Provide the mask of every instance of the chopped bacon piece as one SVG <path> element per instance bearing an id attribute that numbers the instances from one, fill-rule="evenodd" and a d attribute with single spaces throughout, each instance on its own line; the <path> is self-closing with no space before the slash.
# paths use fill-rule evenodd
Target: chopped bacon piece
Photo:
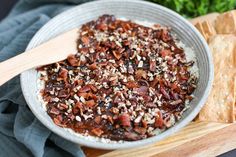
<path id="1" fill-rule="evenodd" d="M 171 51 L 169 50 L 164 49 L 164 51 L 163 49 L 160 53 L 163 58 L 165 58 L 167 56 L 171 55 Z"/>
<path id="2" fill-rule="evenodd" d="M 102 67 L 103 67 L 108 65 L 108 61 L 104 61 L 106 62 L 101 62 L 98 64 Z"/>
<path id="3" fill-rule="evenodd" d="M 119 113 L 119 109 L 114 107 L 111 108 L 112 113 L 117 114 Z"/>
<path id="4" fill-rule="evenodd" d="M 142 138 L 141 136 L 133 132 L 125 132 L 125 136 L 127 139 L 128 140 L 134 141 L 138 140 Z"/>
<path id="5" fill-rule="evenodd" d="M 86 99 L 87 99 L 88 95 L 87 93 L 83 92 L 78 92 L 77 95 Z"/>
<path id="6" fill-rule="evenodd" d="M 122 56 L 122 54 L 118 51 L 112 51 L 113 54 L 116 59 L 119 60 Z"/>
<path id="7" fill-rule="evenodd" d="M 143 95 L 147 94 L 148 90 L 148 87 L 146 86 L 142 86 L 138 88 L 134 88 L 134 91 L 138 93 L 139 95 Z"/>
<path id="8" fill-rule="evenodd" d="M 55 115 L 59 115 L 60 114 L 60 110 L 56 109 L 58 108 L 53 107 L 52 109 L 51 107 L 50 113 L 54 114 Z"/>
<path id="9" fill-rule="evenodd" d="M 58 94 L 59 99 L 60 98 L 64 98 L 68 97 L 69 93 L 68 95 L 67 91 L 63 90 L 60 90 Z"/>
<path id="10" fill-rule="evenodd" d="M 67 59 L 70 64 L 70 65 L 75 66 L 79 66 L 79 64 L 78 59 L 74 56 L 76 55 L 69 55 L 67 58 Z"/>
<path id="11" fill-rule="evenodd" d="M 61 122 L 61 121 L 56 118 L 53 118 L 53 122 L 57 125 L 60 126 Z"/>
<path id="12" fill-rule="evenodd" d="M 130 118 L 129 114 L 125 113 L 124 113 L 120 115 L 119 118 L 120 121 L 122 126 L 126 127 L 130 127 L 131 125 Z"/>
<path id="13" fill-rule="evenodd" d="M 95 63 L 91 64 L 87 67 L 91 70 L 93 70 L 97 69 L 97 64 Z"/>
<path id="14" fill-rule="evenodd" d="M 117 103 L 121 102 L 120 94 L 118 93 L 116 94 L 115 95 L 113 99 L 113 101 L 115 104 L 119 104 Z"/>
<path id="15" fill-rule="evenodd" d="M 170 94 L 174 100 L 178 100 L 179 98 L 178 94 L 172 91 L 171 90 Z"/>
<path id="16" fill-rule="evenodd" d="M 108 121 L 113 124 L 114 123 L 113 119 L 110 115 L 108 116 L 107 117 Z"/>
<path id="17" fill-rule="evenodd" d="M 90 92 L 88 93 L 87 93 L 86 97 L 83 98 L 87 99 L 92 99 L 96 101 L 98 98 L 96 95 Z"/>
<path id="18" fill-rule="evenodd" d="M 149 66 L 150 70 L 150 71 L 155 72 L 156 68 L 156 61 L 154 60 L 150 60 L 150 68 Z"/>
<path id="19" fill-rule="evenodd" d="M 122 28 L 126 31 L 130 30 L 131 27 L 129 23 L 122 23 Z"/>
<path id="20" fill-rule="evenodd" d="M 149 85 L 148 81 L 147 81 L 143 79 L 139 80 L 138 83 L 142 86 L 149 86 Z"/>
<path id="21" fill-rule="evenodd" d="M 88 100 L 90 101 L 86 101 L 86 106 L 90 107 L 94 107 L 96 103 L 95 102 L 94 100 Z"/>
<path id="22" fill-rule="evenodd" d="M 87 99 L 92 99 L 96 101 L 98 98 L 96 95 L 90 92 L 88 93 L 82 93 L 78 92 L 77 95 L 81 97 L 84 97 L 82 98 L 89 100 Z"/>
<path id="23" fill-rule="evenodd" d="M 96 124 L 100 124 L 101 120 L 101 116 L 97 116 L 97 118 L 96 116 L 94 120 Z"/>
<path id="24" fill-rule="evenodd" d="M 150 84 L 151 87 L 153 88 L 157 85 L 159 81 L 159 77 L 157 75 L 152 82 Z"/>
<path id="25" fill-rule="evenodd" d="M 82 42 L 86 45 L 88 45 L 90 41 L 88 37 L 86 36 L 82 36 L 81 38 Z"/>
<path id="26" fill-rule="evenodd" d="M 68 70 L 64 68 L 61 68 L 60 73 L 59 71 L 59 76 L 63 78 L 64 82 L 67 82 L 68 74 Z"/>
<path id="27" fill-rule="evenodd" d="M 138 84 L 134 81 L 129 81 L 126 83 L 126 87 L 129 88 L 137 88 L 138 86 Z"/>
<path id="28" fill-rule="evenodd" d="M 109 30 L 108 29 L 108 28 L 107 24 L 103 23 L 99 23 L 101 24 L 96 25 L 96 29 L 103 31 Z"/>
<path id="29" fill-rule="evenodd" d="M 164 120 L 163 119 L 162 114 L 159 110 L 158 114 L 155 119 L 155 127 L 162 128 L 164 124 Z"/>
<path id="30" fill-rule="evenodd" d="M 171 89 L 174 90 L 178 88 L 179 88 L 177 84 L 176 83 L 172 83 L 171 85 Z"/>
<path id="31" fill-rule="evenodd" d="M 104 132 L 99 128 L 95 128 L 91 130 L 92 133 L 97 136 L 101 136 Z"/>
<path id="32" fill-rule="evenodd" d="M 74 84 L 75 82 L 75 85 L 79 85 L 79 86 L 83 85 L 84 81 L 82 80 L 75 80 Z"/>
<path id="33" fill-rule="evenodd" d="M 83 108 L 83 104 L 81 102 L 77 102 L 74 107 L 81 109 Z"/>
<path id="34" fill-rule="evenodd" d="M 101 88 L 100 90 L 99 88 L 99 93 L 106 94 L 104 95 L 109 95 L 113 92 L 112 88 L 107 89 L 103 88 Z"/>
<path id="35" fill-rule="evenodd" d="M 80 112 L 82 112 L 83 108 L 84 108 L 82 103 L 81 102 L 77 102 L 73 107 L 72 112 L 74 112 L 72 113 L 76 115 L 77 114 Z"/>
<path id="36" fill-rule="evenodd" d="M 97 89 L 95 85 L 89 84 L 88 84 L 91 90 L 96 93 L 97 91 Z"/>
<path id="37" fill-rule="evenodd" d="M 161 87 L 161 89 L 160 90 L 163 95 L 166 99 L 170 100 L 170 96 L 169 95 L 165 89 Z"/>
<path id="38" fill-rule="evenodd" d="M 147 128 L 148 126 L 147 121 L 146 121 L 142 119 L 142 124 L 144 128 Z"/>
<path id="39" fill-rule="evenodd" d="M 87 54 L 89 51 L 88 47 L 85 47 L 81 48 L 77 51 L 81 52 L 81 54 Z"/>
<path id="40" fill-rule="evenodd" d="M 168 31 L 166 30 L 162 30 L 162 36 L 161 36 L 163 41 L 166 42 L 172 39 L 171 38 L 171 37 Z"/>
<path id="41" fill-rule="evenodd" d="M 124 40 L 123 43 L 124 46 L 129 46 L 130 45 L 130 41 L 126 40 Z"/>
<path id="42" fill-rule="evenodd" d="M 87 92 L 91 90 L 90 85 L 87 85 L 83 86 L 83 87 L 79 89 L 79 92 L 83 93 Z"/>
<path id="43" fill-rule="evenodd" d="M 145 102 L 150 102 L 152 99 L 152 97 L 148 95 L 142 95 L 143 98 Z"/>
<path id="44" fill-rule="evenodd" d="M 68 118 L 72 120 L 72 122 L 75 118 L 75 114 L 74 116 L 71 112 L 69 115 L 68 113 Z"/>
<path id="45" fill-rule="evenodd" d="M 139 134 L 144 135 L 146 133 L 146 129 L 145 128 L 136 126 L 134 129 L 134 131 L 138 133 Z"/>

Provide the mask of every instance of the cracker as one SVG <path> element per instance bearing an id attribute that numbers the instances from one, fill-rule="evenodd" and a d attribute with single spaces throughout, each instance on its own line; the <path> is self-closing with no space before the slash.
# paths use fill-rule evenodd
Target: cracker
<path id="1" fill-rule="evenodd" d="M 200 32 L 206 40 L 207 41 L 209 41 L 209 38 L 214 35 L 216 35 L 216 32 L 213 26 L 207 21 L 203 21 L 202 23 L 197 23 L 195 26 Z"/>
<path id="2" fill-rule="evenodd" d="M 234 123 L 236 119 L 236 77 L 234 80 Z"/>
<path id="3" fill-rule="evenodd" d="M 206 39 L 204 31 L 202 26 L 201 23 L 196 23 L 195 26 L 201 34 L 202 34 L 205 39 Z"/>
<path id="4" fill-rule="evenodd" d="M 235 88 L 236 66 L 235 61 L 236 51 L 236 37 L 233 35 L 214 35 L 209 41 L 209 46 L 211 50 L 213 56 L 214 68 L 214 78 L 213 87 L 211 92 L 205 105 L 199 114 L 198 120 L 203 121 L 227 122 L 233 122 L 235 118 L 234 110 L 235 102 Z"/>
<path id="5" fill-rule="evenodd" d="M 226 12 L 220 15 L 216 18 L 215 25 L 216 30 L 218 34 L 235 34 L 236 32 L 236 10 L 231 11 L 227 12 Z"/>
<path id="6" fill-rule="evenodd" d="M 206 15 L 198 17 L 195 18 L 190 20 L 193 25 L 196 25 L 198 23 L 203 23 L 201 22 L 208 21 L 214 28 L 215 23 L 215 19 L 221 14 L 218 13 L 211 13 Z"/>

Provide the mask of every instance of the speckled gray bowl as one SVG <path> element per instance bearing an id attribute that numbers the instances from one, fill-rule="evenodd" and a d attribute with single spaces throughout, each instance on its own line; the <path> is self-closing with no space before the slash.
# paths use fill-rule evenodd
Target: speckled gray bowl
<path id="1" fill-rule="evenodd" d="M 102 0 L 100 1 L 90 2 L 73 8 L 59 15 L 46 24 L 34 37 L 29 44 L 27 48 L 29 50 L 54 37 L 66 31 L 79 26 L 104 14 L 111 14 L 117 17 L 124 17 L 131 20 L 146 21 L 157 23 L 164 25 L 170 26 L 177 35 L 188 47 L 192 47 L 196 54 L 199 70 L 199 76 L 200 76 L 197 88 L 194 93 L 196 97 L 190 104 L 191 107 L 185 112 L 183 118 L 172 127 L 160 134 L 150 138 L 133 142 L 117 143 L 113 144 L 87 140 L 69 133 L 62 128 L 56 126 L 44 110 L 37 97 L 36 90 L 37 92 L 37 73 L 35 69 L 29 70 L 21 74 L 21 85 L 24 96 L 30 108 L 34 114 L 44 125 L 55 133 L 66 139 L 76 143 L 90 147 L 105 149 L 117 149 L 144 146 L 161 140 L 179 130 L 189 123 L 198 113 L 204 104 L 210 91 L 213 78 L 213 64 L 209 49 L 206 42 L 197 30 L 185 19 L 171 10 L 155 4 L 147 2 L 135 0 Z"/>

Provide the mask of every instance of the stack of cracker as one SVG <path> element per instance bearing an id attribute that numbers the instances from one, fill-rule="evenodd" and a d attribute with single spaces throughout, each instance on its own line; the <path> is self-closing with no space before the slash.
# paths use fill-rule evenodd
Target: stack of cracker
<path id="1" fill-rule="evenodd" d="M 212 90 L 205 105 L 199 114 L 197 120 L 202 121 L 207 121 L 222 122 L 231 123 L 236 120 L 236 107 L 235 109 L 236 101 L 235 103 L 236 95 L 236 10 L 220 14 L 215 13 L 203 18 L 207 20 L 201 20 L 197 19 L 198 22 L 192 21 L 195 26 L 201 33 L 208 43 L 213 57 L 214 69 L 214 80 Z"/>

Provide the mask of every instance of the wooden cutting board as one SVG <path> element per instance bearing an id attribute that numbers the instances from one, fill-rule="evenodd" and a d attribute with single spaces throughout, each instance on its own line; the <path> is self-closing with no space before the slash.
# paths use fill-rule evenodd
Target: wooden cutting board
<path id="1" fill-rule="evenodd" d="M 148 146 L 130 149 L 120 150 L 101 150 L 84 147 L 83 149 L 85 152 L 86 156 L 91 157 L 99 156 L 104 157 L 127 157 L 138 156 L 147 157 L 151 156 L 166 157 L 173 157 L 171 156 L 178 157 L 200 157 L 205 156 L 209 157 L 218 155 L 236 148 L 236 124 L 231 124 L 207 122 L 192 122 L 180 131 L 162 141 L 156 143 Z M 198 22 L 207 21 L 211 22 L 215 19 L 218 14 L 214 12 L 213 14 L 209 14 L 205 16 L 199 17 L 191 20 L 192 24 L 196 24 Z"/>

